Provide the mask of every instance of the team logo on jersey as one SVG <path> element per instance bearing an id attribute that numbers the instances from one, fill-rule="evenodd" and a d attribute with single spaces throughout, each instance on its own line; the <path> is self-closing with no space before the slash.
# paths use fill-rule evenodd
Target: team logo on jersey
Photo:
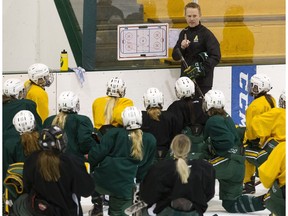
<path id="1" fill-rule="evenodd" d="M 197 34 L 194 38 L 193 42 L 198 42 L 198 36 Z"/>

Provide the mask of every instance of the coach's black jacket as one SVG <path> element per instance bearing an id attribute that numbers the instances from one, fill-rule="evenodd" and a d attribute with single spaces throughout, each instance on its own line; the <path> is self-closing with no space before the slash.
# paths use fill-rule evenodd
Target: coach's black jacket
<path id="1" fill-rule="evenodd" d="M 179 38 L 173 50 L 172 55 L 173 59 L 177 61 L 180 60 L 180 57 L 176 50 L 178 48 L 179 48 L 184 58 L 189 66 L 198 61 L 199 61 L 198 54 L 202 52 L 207 52 L 209 58 L 202 63 L 204 67 L 206 76 L 204 77 L 199 77 L 195 79 L 201 89 L 202 86 L 208 87 L 212 87 L 213 83 L 214 67 L 219 63 L 221 58 L 220 45 L 217 39 L 214 35 L 209 29 L 204 26 L 200 22 L 198 26 L 191 28 L 192 27 L 187 27 L 180 32 Z M 185 50 L 181 49 L 181 43 L 184 38 L 185 33 L 187 35 L 187 39 L 191 42 L 188 48 L 184 49 Z M 182 62 L 181 69 L 181 76 L 185 76 L 183 72 L 185 70 L 185 66 Z"/>

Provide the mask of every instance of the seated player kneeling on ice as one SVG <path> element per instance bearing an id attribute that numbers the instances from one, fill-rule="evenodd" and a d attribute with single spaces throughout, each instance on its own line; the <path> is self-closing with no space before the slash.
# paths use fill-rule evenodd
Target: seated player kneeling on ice
<path id="1" fill-rule="evenodd" d="M 166 110 L 170 112 L 176 116 L 182 131 L 182 133 L 187 135 L 190 139 L 193 144 L 191 147 L 191 153 L 189 157 L 190 159 L 195 158 L 205 158 L 205 153 L 203 150 L 206 146 L 203 140 L 203 129 L 208 118 L 207 114 L 202 110 L 202 99 L 193 97 L 195 96 L 195 86 L 193 82 L 190 78 L 186 77 L 180 77 L 175 83 L 175 93 L 178 99 L 173 102 Z"/>
<path id="2" fill-rule="evenodd" d="M 123 127 L 117 127 L 109 129 L 103 136 L 101 139 L 100 144 L 92 147 L 88 155 L 88 160 L 90 164 L 95 184 L 95 189 L 99 197 L 94 199 L 94 204 L 93 208 L 89 213 L 89 215 L 103 215 L 102 202 L 102 195 L 109 195 L 109 215 L 125 215 L 124 210 L 132 204 L 132 193 L 135 183 L 141 182 L 146 173 L 152 164 L 156 153 L 156 139 L 152 134 L 144 132 L 140 129 L 142 124 L 142 115 L 140 110 L 133 106 L 126 107 L 122 113 Z"/>
<path id="3" fill-rule="evenodd" d="M 264 202 L 264 195 L 257 197 L 242 195 L 242 183 L 244 178 L 245 168 L 244 161 L 245 163 L 245 158 L 241 149 L 240 139 L 236 130 L 235 124 L 232 119 L 227 113 L 224 108 L 225 104 L 225 97 L 222 91 L 218 90 L 210 90 L 205 94 L 203 108 L 207 113 L 209 117 L 204 128 L 204 137 L 209 147 L 210 157 L 209 162 L 212 164 L 216 171 L 216 177 L 219 182 L 219 196 L 222 201 L 222 205 L 227 212 L 236 213 L 242 213 L 258 211 L 265 209 Z"/>
<path id="4" fill-rule="evenodd" d="M 71 154 L 65 153 L 67 142 L 66 134 L 57 126 L 53 126 L 42 130 L 39 143 L 42 150 L 34 152 L 25 160 L 23 174 L 24 190 L 24 194 L 17 199 L 13 206 L 13 215 L 22 216 L 42 215 L 57 216 L 69 215 L 74 216 L 83 216 L 80 200 L 81 197 L 87 197 L 92 194 L 94 187 L 93 180 L 86 170 L 83 160 Z"/>
<path id="5" fill-rule="evenodd" d="M 209 200 L 213 198 L 215 191 L 215 171 L 212 165 L 201 159 L 187 160 L 187 157 L 190 151 L 191 143 L 190 138 L 183 134 L 179 134 L 174 137 L 171 144 L 171 150 L 173 157 L 169 159 L 160 161 L 151 167 L 151 168 L 140 185 L 140 197 L 150 208 L 153 204 L 153 213 L 160 215 L 177 215 L 198 216 L 203 215 L 207 208 Z"/>

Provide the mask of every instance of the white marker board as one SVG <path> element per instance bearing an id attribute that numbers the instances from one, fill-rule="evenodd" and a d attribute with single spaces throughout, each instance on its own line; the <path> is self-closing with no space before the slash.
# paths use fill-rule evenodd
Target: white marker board
<path id="1" fill-rule="evenodd" d="M 168 23 L 158 23 L 156 24 L 140 24 L 122 25 L 118 25 L 117 37 L 118 41 L 117 46 L 118 60 L 134 60 L 153 59 L 168 58 L 168 37 L 169 27 Z"/>

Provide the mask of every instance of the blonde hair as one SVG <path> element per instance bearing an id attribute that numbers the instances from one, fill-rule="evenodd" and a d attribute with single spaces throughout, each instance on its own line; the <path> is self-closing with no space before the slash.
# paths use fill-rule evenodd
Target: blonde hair
<path id="1" fill-rule="evenodd" d="M 135 130 L 129 131 L 129 136 L 132 142 L 131 152 L 131 156 L 136 159 L 141 161 L 143 158 L 143 153 L 142 149 L 143 147 L 143 143 L 142 139 L 143 133 L 141 129 L 137 129 Z"/>
<path id="2" fill-rule="evenodd" d="M 114 97 L 109 97 L 109 98 L 106 104 L 104 113 L 105 121 L 105 125 L 110 124 L 111 124 L 112 120 L 113 112 L 113 110 L 114 109 L 116 102 L 117 104 L 118 98 Z"/>
<path id="3" fill-rule="evenodd" d="M 45 150 L 40 153 L 38 158 L 37 163 L 39 167 L 40 174 L 43 178 L 45 181 L 52 182 L 57 182 L 59 179 L 61 175 L 60 174 L 60 159 L 58 153 L 57 153 L 52 150 Z"/>
<path id="4" fill-rule="evenodd" d="M 52 122 L 51 126 L 52 124 L 52 126 L 55 125 L 59 126 L 61 129 L 64 129 L 66 121 L 67 113 L 61 111 L 58 115 L 56 115 Z"/>
<path id="5" fill-rule="evenodd" d="M 32 153 L 36 151 L 41 149 L 38 142 L 39 138 L 39 133 L 37 131 L 33 131 L 31 132 L 27 132 L 22 134 L 21 137 L 21 143 L 23 147 L 24 153 L 25 156 L 29 156 Z"/>
<path id="6" fill-rule="evenodd" d="M 159 118 L 161 114 L 161 108 L 157 107 L 155 107 L 147 109 L 147 113 L 153 120 L 160 121 L 160 118 Z"/>
<path id="7" fill-rule="evenodd" d="M 171 146 L 172 147 L 170 147 L 175 159 L 177 159 L 176 166 L 177 171 L 183 184 L 188 183 L 188 179 L 190 174 L 190 170 L 186 161 L 186 159 L 190 151 L 191 147 L 191 142 L 188 136 L 187 136 L 183 134 L 178 134 L 180 135 L 176 135 L 172 141 Z"/>

